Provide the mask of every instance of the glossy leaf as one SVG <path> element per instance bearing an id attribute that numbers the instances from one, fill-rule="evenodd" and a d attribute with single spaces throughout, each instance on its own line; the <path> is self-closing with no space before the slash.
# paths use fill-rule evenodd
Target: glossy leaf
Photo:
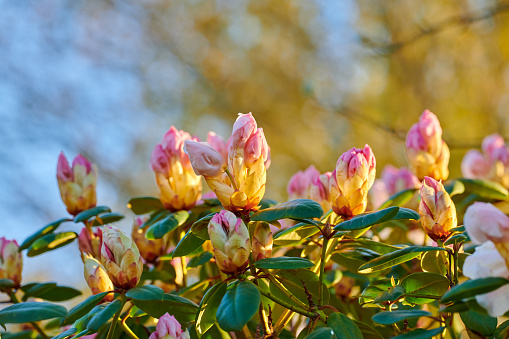
<path id="1" fill-rule="evenodd" d="M 353 320 L 352 320 L 347 316 L 341 313 L 332 313 L 327 319 L 327 325 L 332 328 L 337 339 L 351 339 L 364 338 L 360 330 Z"/>
<path id="2" fill-rule="evenodd" d="M 446 252 L 442 251 L 430 251 L 432 252 L 427 252 L 423 254 L 421 261 L 421 267 L 423 271 L 443 275 L 445 275 L 447 268 L 447 260 L 446 256 L 447 256 Z"/>
<path id="3" fill-rule="evenodd" d="M 63 218 L 48 224 L 30 236 L 20 245 L 19 250 L 20 251 L 21 251 L 28 248 L 35 241 L 39 238 L 47 234 L 54 232 L 61 224 L 65 222 L 72 221 L 72 219 L 67 218 Z"/>
<path id="4" fill-rule="evenodd" d="M 103 292 L 96 295 L 92 295 L 82 302 L 73 308 L 67 315 L 63 321 L 62 325 L 66 325 L 72 323 L 78 319 L 82 317 L 95 307 L 109 292 Z"/>
<path id="5" fill-rule="evenodd" d="M 270 221 L 288 218 L 289 219 L 296 219 L 298 220 L 310 218 L 310 219 L 319 218 L 324 214 L 322 207 L 315 201 L 308 199 L 296 199 L 264 209 L 250 216 L 252 221 Z"/>
<path id="6" fill-rule="evenodd" d="M 210 252 L 206 251 L 192 258 L 191 259 L 187 265 L 187 268 L 192 268 L 200 266 L 210 261 L 213 257 L 214 256 L 212 252 Z"/>
<path id="7" fill-rule="evenodd" d="M 162 299 L 153 299 L 147 300 L 137 299 L 133 299 L 133 303 L 140 309 L 144 311 L 149 315 L 158 319 L 170 310 L 175 317 L 180 323 L 194 321 L 198 309 L 198 305 L 187 299 L 173 294 L 164 294 Z"/>
<path id="8" fill-rule="evenodd" d="M 71 327 L 58 335 L 52 338 L 53 339 L 64 339 L 70 336 L 75 334 L 77 331 L 77 329 L 73 327 Z"/>
<path id="9" fill-rule="evenodd" d="M 163 219 L 158 221 L 150 226 L 147 230 L 145 237 L 150 240 L 161 239 L 168 233 L 172 231 L 185 222 L 189 216 L 189 213 L 186 211 L 180 211 L 173 213 Z"/>
<path id="10" fill-rule="evenodd" d="M 69 300 L 78 296 L 82 294 L 80 291 L 71 287 L 63 286 L 57 286 L 56 283 L 43 283 L 41 284 L 35 284 L 25 291 L 23 298 L 23 300 L 27 300 L 30 297 L 34 297 L 39 298 L 50 301 L 64 301 Z"/>
<path id="11" fill-rule="evenodd" d="M 406 333 L 394 337 L 391 339 L 426 339 L 431 338 L 440 334 L 445 330 L 445 327 L 438 327 L 440 328 L 429 329 L 431 330 L 420 329 L 416 329 Z"/>
<path id="12" fill-rule="evenodd" d="M 67 311 L 65 307 L 45 302 L 24 302 L 9 306 L 1 310 L 0 311 L 0 324 L 19 323 L 27 323 L 60 317 L 64 317 L 67 315 Z"/>
<path id="13" fill-rule="evenodd" d="M 418 273 L 414 273 L 407 276 L 402 280 L 400 284 L 406 290 L 406 294 L 411 295 L 418 295 L 420 297 L 410 296 L 405 296 L 406 301 L 413 304 L 422 304 L 429 303 L 441 297 L 449 288 L 450 281 L 444 276 L 438 274 L 423 272 Z M 427 294 L 436 298 L 424 298 L 420 296 L 427 296 Z"/>
<path id="14" fill-rule="evenodd" d="M 216 315 L 219 326 L 226 331 L 240 331 L 244 326 L 256 313 L 260 305 L 261 297 L 259 290 L 251 281 L 238 281 L 228 290 L 222 299 L 217 311 Z"/>
<path id="15" fill-rule="evenodd" d="M 149 213 L 156 210 L 160 210 L 165 209 L 161 202 L 158 198 L 150 197 L 137 197 L 129 200 L 127 207 L 133 211 L 137 215 L 141 215 Z"/>
<path id="16" fill-rule="evenodd" d="M 226 292 L 227 288 L 227 282 L 220 282 L 210 288 L 203 297 L 196 315 L 196 329 L 198 337 L 200 337 L 213 326 L 216 321 L 216 316 L 217 310 L 220 304 L 222 299 Z"/>
<path id="17" fill-rule="evenodd" d="M 120 310 L 122 305 L 121 300 L 116 299 L 105 307 L 100 311 L 93 316 L 88 323 L 86 328 L 88 331 L 97 332 L 100 328 L 103 325 L 107 322 Z"/>
<path id="18" fill-rule="evenodd" d="M 318 293 L 319 279 L 317 274 L 307 269 L 299 269 L 297 270 L 283 270 L 273 271 L 272 273 L 279 277 L 280 283 L 291 293 L 303 303 L 308 304 L 308 296 L 304 290 L 304 283 L 315 304 L 319 301 L 317 299 Z M 290 303 L 295 305 L 295 302 L 288 298 L 277 286 L 270 282 L 269 288 L 271 293 L 277 297 Z M 325 284 L 323 284 L 323 301 L 325 305 L 329 302 L 330 294 Z"/>
<path id="19" fill-rule="evenodd" d="M 27 255 L 29 257 L 33 257 L 39 255 L 48 251 L 51 251 L 64 246 L 74 241 L 75 238 L 77 238 L 77 234 L 74 232 L 63 232 L 59 233 L 51 233 L 39 238 L 29 247 Z"/>
<path id="20" fill-rule="evenodd" d="M 197 237 L 204 240 L 209 240 L 208 227 L 208 225 L 213 216 L 218 213 L 211 213 L 193 223 L 192 227 L 191 228 L 192 233 Z"/>
<path id="21" fill-rule="evenodd" d="M 336 339 L 336 336 L 332 328 L 328 327 L 321 327 L 306 336 L 305 339 Z"/>
<path id="22" fill-rule="evenodd" d="M 499 184 L 488 180 L 478 179 L 471 179 L 461 178 L 457 180 L 462 182 L 465 187 L 465 192 L 472 193 L 484 198 L 498 200 L 507 200 L 509 197 L 509 193 L 506 188 Z"/>
<path id="23" fill-rule="evenodd" d="M 279 232 L 274 236 L 273 241 L 275 245 L 288 246 L 299 242 L 321 231 L 315 226 L 304 223 L 299 223 L 299 224 Z"/>
<path id="24" fill-rule="evenodd" d="M 417 220 L 420 218 L 419 214 L 412 210 L 406 208 L 400 207 L 390 207 L 385 209 L 370 213 L 359 215 L 349 220 L 343 222 L 335 226 L 334 230 L 342 231 L 351 230 L 360 230 L 378 224 L 391 220 L 405 220 L 410 219 Z"/>
<path id="25" fill-rule="evenodd" d="M 407 189 L 397 193 L 392 196 L 380 206 L 379 210 L 385 209 L 389 207 L 395 206 L 399 207 L 404 205 L 409 201 L 410 201 L 417 191 L 417 189 Z"/>
<path id="26" fill-rule="evenodd" d="M 3 290 L 10 288 L 14 286 L 14 281 L 10 279 L 0 279 L 0 291 Z"/>
<path id="27" fill-rule="evenodd" d="M 354 321 L 355 323 L 361 332 L 362 334 L 362 338 L 367 339 L 384 339 L 383 336 L 374 329 L 373 330 L 373 326 L 368 325 L 362 322 L 355 320 Z"/>
<path id="28" fill-rule="evenodd" d="M 390 312 L 389 311 L 377 313 L 371 318 L 375 322 L 384 325 L 390 325 L 403 320 L 408 319 L 425 316 L 431 316 L 432 314 L 426 311 L 417 309 L 411 310 L 397 310 Z"/>
<path id="29" fill-rule="evenodd" d="M 468 298 L 472 298 L 477 295 L 487 293 L 497 289 L 505 284 L 509 283 L 509 280 L 499 277 L 488 277 L 490 278 L 485 278 L 470 280 L 464 282 L 451 288 L 447 293 L 445 293 L 441 299 L 441 303 L 446 303 L 460 300 Z"/>
<path id="30" fill-rule="evenodd" d="M 452 180 L 445 184 L 444 187 L 446 191 L 451 197 L 455 195 L 461 194 L 465 192 L 465 187 L 463 183 L 461 181 L 457 180 Z"/>
<path id="31" fill-rule="evenodd" d="M 107 206 L 97 206 L 90 209 L 81 212 L 74 217 L 74 223 L 77 223 L 85 221 L 100 214 L 105 213 L 111 212 L 111 209 Z"/>
<path id="32" fill-rule="evenodd" d="M 162 300 L 164 297 L 164 290 L 157 286 L 153 285 L 143 285 L 131 289 L 126 292 L 126 297 L 133 299 L 140 300 Z"/>
<path id="33" fill-rule="evenodd" d="M 393 301 L 397 300 L 406 292 L 405 288 L 399 285 L 395 285 L 397 286 L 392 287 L 394 286 L 389 287 L 386 291 L 384 291 L 377 295 L 373 301 L 375 303 L 380 303 L 389 301 Z"/>
<path id="34" fill-rule="evenodd" d="M 255 267 L 262 269 L 294 269 L 309 268 L 315 266 L 312 262 L 305 258 L 295 257 L 277 257 L 273 258 L 267 258 L 258 260 L 254 263 Z"/>
<path id="35" fill-rule="evenodd" d="M 495 333 L 494 332 L 495 339 L 501 339 L 508 338 L 509 336 L 509 320 L 506 320 L 496 328 Z"/>
<path id="36" fill-rule="evenodd" d="M 493 317 L 470 310 L 465 312 L 461 312 L 460 315 L 461 319 L 467 328 L 472 331 L 483 336 L 488 337 L 493 337 L 497 327 L 497 318 Z"/>
<path id="37" fill-rule="evenodd" d="M 116 222 L 124 218 L 124 215 L 123 215 L 119 213 L 111 212 L 113 213 L 105 213 L 95 218 L 93 224 L 92 222 L 92 226 L 98 226 L 105 225 L 107 224 Z"/>
<path id="38" fill-rule="evenodd" d="M 189 230 L 182 239 L 181 239 L 172 253 L 172 258 L 180 257 L 185 256 L 193 252 L 202 246 L 202 244 L 206 241 L 197 237 Z"/>

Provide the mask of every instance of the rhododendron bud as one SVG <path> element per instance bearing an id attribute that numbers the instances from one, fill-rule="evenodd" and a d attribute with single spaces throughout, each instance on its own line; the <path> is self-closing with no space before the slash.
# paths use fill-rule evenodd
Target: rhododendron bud
<path id="1" fill-rule="evenodd" d="M 194 171 L 197 175 L 201 175 L 205 177 L 215 177 L 225 172 L 226 166 L 226 162 L 222 155 L 207 143 L 203 142 L 198 142 L 190 140 L 186 140 L 184 146 L 184 151 L 189 157 Z"/>
<path id="2" fill-rule="evenodd" d="M 445 240 L 450 234 L 450 229 L 457 226 L 457 219 L 455 206 L 441 182 L 429 177 L 425 177 L 422 186 L 420 190 L 421 200 L 419 207 L 419 213 L 421 217 L 421 223 L 425 231 L 430 238 L 436 242 Z"/>
<path id="3" fill-rule="evenodd" d="M 314 180 L 311 184 L 309 191 L 309 198 L 319 203 L 324 211 L 327 211 L 331 209 L 332 205 L 330 201 L 329 185 L 332 174 L 331 172 L 326 172 Z"/>
<path id="4" fill-rule="evenodd" d="M 23 269 L 22 253 L 19 252 L 19 246 L 16 240 L 8 240 L 4 237 L 0 237 L 0 279 L 9 279 L 13 281 L 16 288 L 20 286 L 22 277 L 22 267 Z"/>
<path id="5" fill-rule="evenodd" d="M 310 199 L 310 189 L 312 185 L 320 176 L 320 172 L 311 164 L 305 171 L 299 171 L 293 175 L 290 179 L 288 183 L 287 189 L 288 195 L 290 200 L 301 199 Z"/>
<path id="6" fill-rule="evenodd" d="M 202 188 L 201 183 L 201 178 L 195 174 L 192 167 L 188 156 L 183 149 L 185 140 L 193 140 L 188 132 L 180 131 L 172 126 L 163 138 L 162 143 L 155 146 L 151 159 L 151 167 L 155 174 L 157 184 L 160 191 L 160 198 L 165 208 L 171 211 L 184 210 L 188 210 L 192 208 L 200 198 Z"/>
<path id="7" fill-rule="evenodd" d="M 79 248 L 82 253 L 89 254 L 98 260 L 100 257 L 102 241 L 102 231 L 100 228 L 96 228 L 96 230 L 92 235 L 86 227 L 83 227 L 80 233 L 78 238 L 78 242 Z"/>
<path id="8" fill-rule="evenodd" d="M 412 171 L 421 181 L 425 176 L 429 176 L 437 180 L 443 179 L 447 179 L 449 173 L 448 168 L 450 153 L 448 146 L 442 139 L 442 130 L 437 117 L 430 110 L 425 110 L 420 117 L 419 122 L 413 125 L 408 132 L 406 139 L 406 155 Z"/>
<path id="9" fill-rule="evenodd" d="M 147 227 L 144 229 L 140 228 L 144 222 L 148 220 L 148 217 L 137 217 L 134 219 L 134 223 L 131 236 L 139 250 L 140 254 L 145 261 L 150 263 L 156 260 L 160 256 L 165 254 L 165 245 L 163 239 L 158 239 L 150 240 L 145 237 Z"/>
<path id="10" fill-rule="evenodd" d="M 114 287 L 105 269 L 101 263 L 90 255 L 84 255 L 84 273 L 85 279 L 93 294 L 95 295 L 100 293 L 114 290 Z M 104 297 L 103 301 L 112 301 L 114 298 L 113 292 Z"/>
<path id="11" fill-rule="evenodd" d="M 271 229 L 269 224 L 265 222 L 258 222 L 253 233 L 252 246 L 253 259 L 256 261 L 262 259 L 271 257 L 272 252 L 273 240 Z"/>
<path id="12" fill-rule="evenodd" d="M 76 215 L 82 211 L 87 210 L 96 206 L 97 166 L 89 161 L 80 154 L 74 158 L 71 168 L 63 152 L 61 152 L 59 156 L 57 167 L 57 179 L 62 199 L 67 208 L 67 211 L 72 215 Z"/>
<path id="13" fill-rule="evenodd" d="M 129 289 L 135 287 L 140 280 L 143 268 L 143 262 L 136 244 L 123 232 L 114 226 L 106 226 L 103 231 L 103 241 L 101 249 L 101 261 L 107 272 L 114 286 L 123 289 Z"/>
<path id="14" fill-rule="evenodd" d="M 387 201 L 391 197 L 384 182 L 382 179 L 376 179 L 372 187 L 368 193 L 368 207 L 372 210 L 378 210 L 383 203 Z"/>
<path id="15" fill-rule="evenodd" d="M 470 279 L 478 279 L 492 277 L 500 277 L 509 279 L 509 272 L 508 267 L 504 263 L 504 259 L 497 250 L 495 246 L 491 241 L 487 241 L 480 246 L 476 247 L 475 251 L 473 254 L 466 257 L 463 267 L 463 274 Z M 491 292 L 477 295 L 476 299 L 479 304 L 486 309 L 490 316 L 495 317 L 504 315 L 509 309 L 509 285 L 505 285 Z"/>
<path id="16" fill-rule="evenodd" d="M 332 174 L 329 187 L 333 211 L 339 216 L 348 219 L 365 211 L 367 203 L 367 198 L 368 192 L 374 182 L 376 170 L 376 162 L 374 154 L 369 146 L 365 145 L 364 149 L 353 148 L 341 155 L 336 164 L 336 168 Z"/>
<path id="17" fill-rule="evenodd" d="M 485 153 L 491 158 L 498 156 L 500 156 L 497 151 L 499 149 L 505 147 L 505 143 L 503 138 L 499 135 L 497 134 L 493 134 L 488 136 L 487 136 L 483 139 L 482 144 L 482 149 L 484 153 Z M 503 160 L 505 159 L 501 159 L 499 160 Z"/>
<path id="18" fill-rule="evenodd" d="M 407 189 L 413 189 L 420 188 L 421 184 L 415 175 L 407 168 L 403 167 L 398 169 L 391 165 L 387 165 L 382 172 L 381 177 L 386 187 L 388 192 L 391 196 L 397 193 Z"/>
<path id="19" fill-rule="evenodd" d="M 203 175 L 210 189 L 215 193 L 225 209 L 235 212 L 243 211 L 246 212 L 259 209 L 258 205 L 265 192 L 266 174 L 267 167 L 270 162 L 270 151 L 261 128 L 257 128 L 256 123 L 250 112 L 249 114 L 240 114 L 233 127 L 232 135 L 228 142 L 228 160 L 226 173 L 206 173 L 209 174 L 217 174 L 214 176 Z M 199 156 L 196 160 L 192 159 L 195 169 L 201 170 L 198 162 Z M 204 153 L 205 149 L 200 152 Z"/>
<path id="20" fill-rule="evenodd" d="M 228 148 L 227 144 L 223 138 L 212 131 L 208 133 L 207 139 L 207 143 L 218 152 L 222 155 L 225 160 L 226 163 L 228 159 Z"/>
<path id="21" fill-rule="evenodd" d="M 167 313 L 160 317 L 156 326 L 156 330 L 150 335 L 149 339 L 190 339 L 189 331 L 183 331 L 181 325 L 172 314 Z"/>
<path id="22" fill-rule="evenodd" d="M 469 150 L 465 155 L 461 163 L 461 169 L 462 175 L 466 178 L 476 179 L 477 178 L 483 178 L 487 177 L 490 169 L 490 165 L 488 160 L 483 156 L 483 154 L 476 150 Z"/>
<path id="23" fill-rule="evenodd" d="M 246 226 L 241 219 L 236 217 L 232 212 L 222 210 L 213 217 L 209 223 L 208 228 L 209 237 L 212 244 L 217 265 L 223 273 L 234 274 L 241 272 L 247 267 L 249 255 L 251 251 L 251 243 L 249 237 L 249 232 Z"/>

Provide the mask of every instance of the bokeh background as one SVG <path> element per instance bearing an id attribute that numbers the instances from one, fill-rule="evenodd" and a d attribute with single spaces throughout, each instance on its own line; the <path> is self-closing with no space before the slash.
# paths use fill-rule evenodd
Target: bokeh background
<path id="1" fill-rule="evenodd" d="M 125 205 L 131 196 L 158 195 L 149 161 L 152 150 L 172 124 L 204 139 L 210 129 L 227 138 L 238 112 L 253 112 L 272 149 L 272 165 L 268 173 L 267 197 L 280 201 L 286 198 L 286 185 L 291 175 L 313 163 L 321 171 L 332 170 L 339 155 L 351 147 L 370 144 L 377 158 L 379 174 L 386 163 L 405 166 L 404 143 L 406 132 L 426 107 L 438 115 L 451 151 L 450 177 L 460 176 L 460 159 L 469 148 L 478 148 L 483 137 L 496 132 L 509 139 L 509 2 L 490 0 L 447 1 L 305 0 L 213 0 L 28 0 L 18 1 L 0 0 L 0 235 L 20 241 L 44 225 L 68 214 L 60 198 L 55 175 L 58 154 L 62 150 L 72 159 L 79 151 L 99 166 L 98 202 L 126 215 L 120 226 L 129 231 L 133 217 Z M 24 281 L 51 281 L 86 289 L 77 244 L 25 260 Z M 71 222 L 62 228 L 78 231 Z"/>

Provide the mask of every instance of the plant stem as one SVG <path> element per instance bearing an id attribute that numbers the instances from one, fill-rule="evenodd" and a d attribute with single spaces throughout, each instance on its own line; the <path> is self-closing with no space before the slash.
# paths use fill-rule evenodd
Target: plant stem
<path id="1" fill-rule="evenodd" d="M 135 339 L 139 339 L 134 332 L 130 329 L 126 323 L 127 320 L 130 316 L 130 312 L 129 312 L 134 305 L 130 301 L 130 305 L 124 318 L 121 320 L 120 325 L 122 328 L 130 338 Z"/>
<path id="2" fill-rule="evenodd" d="M 459 247 L 457 250 L 455 247 L 454 252 L 454 266 L 455 270 L 454 275 L 454 282 L 456 286 L 459 282 Z"/>
<path id="3" fill-rule="evenodd" d="M 305 309 L 309 307 L 309 305 L 307 305 L 301 301 L 288 291 L 275 277 L 269 274 L 269 280 L 277 286 L 284 294 L 301 307 Z"/>
<path id="4" fill-rule="evenodd" d="M 229 178 L 231 182 L 234 189 L 237 190 L 238 190 L 238 188 L 234 179 L 232 175 L 227 168 L 225 171 Z"/>
<path id="5" fill-rule="evenodd" d="M 268 319 L 263 306 L 263 302 L 261 299 L 260 303 L 258 313 L 259 311 L 259 317 L 263 327 L 264 335 L 268 336 L 273 333 L 272 332 L 270 325 L 269 327 Z M 249 259 L 250 271 L 253 276 L 256 276 L 256 269 L 251 255 L 250 254 Z M 254 284 L 260 289 L 259 285 L 257 280 L 253 280 Z"/>
<path id="6" fill-rule="evenodd" d="M 41 335 L 43 339 L 49 339 L 49 338 L 42 329 L 36 322 L 30 322 L 30 323 L 35 330 Z M 9 293 L 12 303 L 16 304 L 21 302 L 19 302 L 19 301 L 12 290 Z"/>
<path id="7" fill-rule="evenodd" d="M 269 292 L 267 292 L 259 288 L 260 293 L 266 297 L 286 308 L 296 313 L 298 313 L 311 318 L 320 317 L 320 318 L 324 323 L 326 320 L 325 316 L 321 311 L 320 313 L 322 314 L 307 311 L 299 307 L 290 304 L 276 297 Z"/>
<path id="8" fill-rule="evenodd" d="M 120 315 L 124 306 L 126 301 L 125 292 L 126 291 L 122 291 L 121 296 L 121 306 L 119 310 L 113 317 L 112 322 L 109 329 L 106 339 L 111 339 L 113 335 L 114 331 Z"/>
<path id="9" fill-rule="evenodd" d="M 324 236 L 323 241 L 319 271 L 319 275 L 318 296 L 318 307 L 319 309 L 322 305 L 323 297 L 323 279 L 324 275 L 325 261 L 327 253 L 327 247 L 329 240 L 329 238 Z"/>

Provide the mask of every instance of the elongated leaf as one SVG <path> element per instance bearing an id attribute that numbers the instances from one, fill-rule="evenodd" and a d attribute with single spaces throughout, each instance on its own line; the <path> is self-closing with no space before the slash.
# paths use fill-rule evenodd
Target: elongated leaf
<path id="1" fill-rule="evenodd" d="M 488 278 L 483 278 L 479 279 L 469 280 L 453 287 L 448 292 L 444 294 L 441 300 L 442 303 L 446 303 L 450 302 L 457 301 L 468 298 L 472 298 L 479 294 L 487 293 L 497 289 L 505 284 L 509 283 L 509 280 L 499 277 L 490 277 Z"/>
<path id="2" fill-rule="evenodd" d="M 445 249 L 439 247 L 423 246 L 411 246 L 383 255 L 368 262 L 359 267 L 358 273 L 370 273 L 378 271 L 403 263 L 412 259 L 419 256 L 423 252 L 442 250 L 445 251 Z"/>
<path id="3" fill-rule="evenodd" d="M 65 317 L 67 314 L 65 307 L 45 302 L 24 302 L 9 306 L 1 310 L 0 311 L 0 324 L 19 323 L 26 323 L 61 317 Z"/>
<path id="4" fill-rule="evenodd" d="M 126 297 L 133 299 L 140 300 L 163 300 L 164 296 L 164 290 L 157 286 L 153 285 L 142 285 L 129 290 L 126 294 Z"/>
<path id="5" fill-rule="evenodd" d="M 77 223 L 85 221 L 91 218 L 100 214 L 105 213 L 111 212 L 111 209 L 107 206 L 97 206 L 90 209 L 84 211 L 76 215 L 73 222 Z"/>
<path id="6" fill-rule="evenodd" d="M 192 258 L 189 262 L 187 266 L 187 268 L 191 268 L 200 266 L 210 261 L 213 257 L 214 256 L 212 252 L 210 252 L 206 251 Z"/>
<path id="7" fill-rule="evenodd" d="M 97 216 L 92 224 L 92 226 L 99 226 L 115 222 L 120 220 L 124 218 L 124 215 L 123 215 L 119 213 L 111 212 L 113 213 L 105 213 L 99 216 Z"/>
<path id="8" fill-rule="evenodd" d="M 10 288 L 14 286 L 14 281 L 10 279 L 0 279 L 0 291 L 3 290 Z"/>
<path id="9" fill-rule="evenodd" d="M 278 279 L 285 288 L 298 299 L 308 305 L 308 296 L 305 291 L 304 284 L 309 293 L 310 293 L 315 304 L 318 302 L 317 298 L 318 294 L 319 280 L 318 275 L 307 269 L 300 269 L 296 270 L 281 270 L 271 272 L 280 278 Z M 271 282 L 269 286 L 270 292 L 277 297 L 290 303 L 295 304 L 292 300 L 287 297 L 276 285 Z M 329 291 L 323 282 L 323 300 L 324 304 L 328 304 L 330 296 Z"/>
<path id="10" fill-rule="evenodd" d="M 401 297 L 406 292 L 405 288 L 399 285 L 397 285 L 393 287 L 392 286 L 387 289 L 389 290 L 384 291 L 377 295 L 373 301 L 375 303 L 380 303 L 390 301 L 394 301 Z"/>
<path id="11" fill-rule="evenodd" d="M 40 284 L 35 284 L 28 289 L 26 291 L 23 297 L 24 301 L 31 297 L 35 297 L 50 301 L 63 301 L 71 299 L 76 297 L 82 294 L 80 291 L 71 287 L 63 286 L 57 286 L 56 283 L 44 283 Z"/>
<path id="12" fill-rule="evenodd" d="M 71 327 L 58 335 L 52 338 L 53 339 L 64 339 L 76 333 L 77 331 L 77 329 L 73 327 Z"/>
<path id="13" fill-rule="evenodd" d="M 336 339 L 336 336 L 332 328 L 328 327 L 321 327 L 306 336 L 305 339 Z"/>
<path id="14" fill-rule="evenodd" d="M 192 233 L 197 237 L 204 240 L 209 240 L 208 227 L 208 225 L 213 216 L 218 213 L 212 213 L 198 220 L 194 223 L 193 224 L 191 228 Z"/>
<path id="15" fill-rule="evenodd" d="M 498 200 L 507 200 L 509 197 L 509 193 L 506 188 L 499 184 L 488 180 L 478 179 L 471 179 L 461 178 L 457 180 L 462 182 L 465 187 L 465 192 L 472 193 L 484 198 Z"/>
<path id="16" fill-rule="evenodd" d="M 140 215 L 149 213 L 156 210 L 160 210 L 165 209 L 161 202 L 158 198 L 150 197 L 137 197 L 129 200 L 127 207 L 133 211 L 136 215 Z"/>
<path id="17" fill-rule="evenodd" d="M 172 253 L 172 258 L 180 257 L 185 256 L 193 252 L 202 246 L 202 244 L 206 241 L 197 237 L 189 230 L 182 239 L 181 239 Z"/>
<path id="18" fill-rule="evenodd" d="M 22 301 L 26 301 L 29 297 L 33 296 L 37 296 L 38 293 L 42 293 L 57 286 L 57 284 L 53 282 L 49 282 L 51 283 L 33 283 L 27 284 L 21 287 L 21 289 L 24 293 L 24 295 L 22 299 Z"/>
<path id="19" fill-rule="evenodd" d="M 392 338 L 395 339 L 426 339 L 431 338 L 435 336 L 437 336 L 445 330 L 445 327 L 438 327 L 440 328 L 430 329 L 431 330 L 419 329 L 413 330 L 404 334 L 399 335 L 395 337 Z"/>
<path id="20" fill-rule="evenodd" d="M 429 303 L 441 297 L 449 288 L 449 280 L 443 276 L 438 274 L 423 272 L 408 275 L 401 281 L 401 285 L 406 289 L 406 294 L 413 295 L 418 295 L 420 297 L 405 296 L 405 300 L 410 303 L 417 304 L 422 304 Z M 424 298 L 420 296 L 425 296 L 429 295 L 435 298 Z"/>
<path id="21" fill-rule="evenodd" d="M 279 245 L 288 246 L 299 242 L 307 238 L 312 236 L 320 231 L 316 226 L 311 225 L 304 223 L 300 223 L 292 227 L 277 233 L 274 237 L 273 241 L 275 245 Z"/>
<path id="22" fill-rule="evenodd" d="M 227 288 L 227 282 L 220 282 L 210 288 L 203 297 L 196 315 L 196 328 L 197 334 L 199 338 L 207 331 L 213 326 L 216 321 L 216 316 L 217 310 L 220 304 L 222 299 L 226 292 Z"/>
<path id="23" fill-rule="evenodd" d="M 493 337 L 496 330 L 497 324 L 497 318 L 493 317 L 470 310 L 465 312 L 461 312 L 460 316 L 467 329 L 473 331 L 477 334 L 487 337 Z"/>
<path id="24" fill-rule="evenodd" d="M 67 218 L 63 218 L 48 224 L 32 235 L 27 238 L 21 245 L 18 250 L 21 251 L 28 248 L 35 241 L 39 238 L 47 234 L 54 232 L 61 224 L 65 222 L 72 221 L 72 219 Z"/>
<path id="25" fill-rule="evenodd" d="M 291 219 L 298 219 L 298 220 L 310 218 L 310 219 L 319 218 L 324 214 L 322 207 L 315 201 L 308 199 L 297 199 L 282 203 L 275 206 L 264 209 L 252 215 L 251 220 L 254 221 L 270 221 L 288 218 Z"/>
<path id="26" fill-rule="evenodd" d="M 33 257 L 41 254 L 64 246 L 74 241 L 75 238 L 77 238 L 77 234 L 74 232 L 63 232 L 59 233 L 51 233 L 39 238 L 29 247 L 27 255 L 29 257 Z"/>
<path id="27" fill-rule="evenodd" d="M 256 313 L 260 304 L 261 296 L 257 287 L 251 281 L 238 281 L 228 290 L 222 299 L 217 311 L 216 315 L 219 326 L 226 331 L 240 331 L 244 326 Z"/>
<path id="28" fill-rule="evenodd" d="M 189 213 L 186 211 L 179 211 L 174 213 L 173 213 L 163 219 L 156 222 L 149 227 L 146 233 L 146 238 L 150 240 L 161 239 L 168 233 L 172 231 L 185 222 L 189 216 Z"/>
<path id="29" fill-rule="evenodd" d="M 495 333 L 494 332 L 495 339 L 503 339 L 509 337 L 509 320 L 507 320 L 505 321 L 497 327 Z"/>
<path id="30" fill-rule="evenodd" d="M 376 331 L 373 327 L 362 322 L 355 320 L 354 321 L 355 323 L 361 332 L 363 336 L 362 338 L 367 339 L 384 339 L 382 335 Z"/>
<path id="31" fill-rule="evenodd" d="M 404 205 L 414 196 L 417 191 L 417 189 L 408 189 L 397 193 L 392 196 L 380 206 L 380 210 L 385 209 L 389 207 L 395 206 L 399 207 Z"/>
<path id="32" fill-rule="evenodd" d="M 444 187 L 447 192 L 451 197 L 455 195 L 461 194 L 465 192 L 465 188 L 464 184 L 460 181 L 456 180 L 453 180 L 448 183 L 444 185 Z"/>
<path id="33" fill-rule="evenodd" d="M 328 317 L 327 321 L 327 325 L 332 328 L 337 339 L 351 339 L 364 338 L 360 330 L 356 324 L 347 316 L 341 313 L 333 313 Z"/>
<path id="34" fill-rule="evenodd" d="M 95 307 L 109 292 L 103 292 L 96 295 L 92 295 L 72 309 L 69 313 L 65 318 L 62 324 L 63 325 L 71 324 L 78 319 L 82 317 Z"/>
<path id="35" fill-rule="evenodd" d="M 375 314 L 372 318 L 373 321 L 384 325 L 390 325 L 397 322 L 402 320 L 425 316 L 431 316 L 432 314 L 426 311 L 417 309 L 411 310 L 398 310 L 390 312 L 382 312 Z"/>
<path id="36" fill-rule="evenodd" d="M 269 258 L 261 259 L 255 262 L 255 267 L 262 269 L 292 269 L 309 268 L 315 266 L 312 262 L 305 258 L 295 257 L 277 257 L 273 258 Z"/>
<path id="37" fill-rule="evenodd" d="M 342 248 L 354 247 L 355 248 L 365 248 L 373 251 L 381 255 L 393 252 L 401 249 L 402 248 L 380 242 L 366 239 L 358 239 L 352 243 L 344 243 Z"/>
<path id="38" fill-rule="evenodd" d="M 88 331 L 97 332 L 100 328 L 103 325 L 113 317 L 121 308 L 122 304 L 120 300 L 116 299 L 105 307 L 100 311 L 93 316 L 88 323 L 86 328 Z"/>
<path id="39" fill-rule="evenodd" d="M 198 305 L 187 299 L 173 294 L 164 294 L 163 299 L 153 299 L 149 300 L 133 299 L 133 303 L 140 309 L 144 311 L 149 315 L 158 319 L 170 310 L 175 317 L 180 323 L 194 321 L 198 309 Z"/>
<path id="40" fill-rule="evenodd" d="M 386 221 L 390 220 L 397 215 L 400 207 L 389 207 L 389 208 L 370 213 L 362 214 L 336 225 L 334 229 L 340 231 L 353 230 L 357 230 L 365 228 Z"/>
<path id="41" fill-rule="evenodd" d="M 432 252 L 427 252 L 422 256 L 421 263 L 421 267 L 423 271 L 443 275 L 445 275 L 447 268 L 446 266 L 447 264 L 446 252 L 442 251 L 430 251 Z"/>

